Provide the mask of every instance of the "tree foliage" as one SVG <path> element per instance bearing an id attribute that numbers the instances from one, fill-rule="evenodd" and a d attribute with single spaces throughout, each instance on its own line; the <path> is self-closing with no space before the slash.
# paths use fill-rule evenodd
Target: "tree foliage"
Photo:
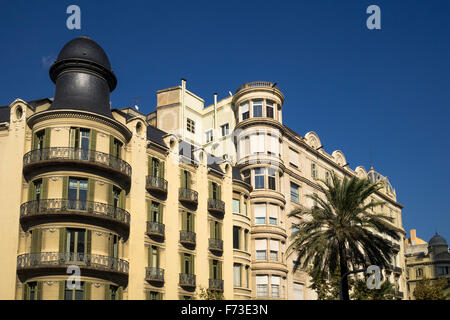
<path id="1" fill-rule="evenodd" d="M 224 300 L 224 297 L 222 292 L 208 289 L 209 288 L 200 287 L 199 290 L 200 291 L 196 293 L 196 298 L 200 299 L 201 300 Z"/>
<path id="2" fill-rule="evenodd" d="M 433 281 L 427 278 L 424 278 L 417 283 L 415 288 L 413 294 L 416 300 L 445 300 L 446 298 L 444 291 L 444 289 L 447 285 L 447 282 L 445 278 L 441 278 Z"/>

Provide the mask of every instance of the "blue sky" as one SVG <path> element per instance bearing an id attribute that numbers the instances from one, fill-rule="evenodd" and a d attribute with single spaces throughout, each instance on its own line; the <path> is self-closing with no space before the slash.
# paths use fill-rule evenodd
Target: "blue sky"
<path id="1" fill-rule="evenodd" d="M 111 97 L 113 107 L 131 106 L 134 97 L 139 97 L 140 111 L 151 112 L 156 104 L 156 90 L 180 84 L 181 77 L 187 78 L 187 88 L 212 104 L 214 92 L 218 92 L 220 99 L 235 91 L 243 82 L 262 80 L 277 82 L 286 97 L 284 108 L 284 123 L 302 135 L 309 131 L 317 131 L 327 153 L 339 149 L 343 151 L 352 169 L 362 164 L 367 170 L 372 162 L 376 170 L 389 177 L 398 194 L 398 201 L 404 205 L 403 224 L 406 230 L 417 228 L 418 236 L 428 241 L 436 230 L 450 241 L 450 149 L 448 120 L 450 115 L 450 1 L 313 0 L 307 1 L 119 1 L 1 1 L 0 12 L 0 105 L 7 105 L 18 97 L 27 100 L 53 96 L 54 86 L 47 75 L 49 67 L 63 45 L 75 36 L 86 35 L 97 41 L 107 52 L 118 80 L 118 85 Z M 81 30 L 67 30 L 66 25 L 66 7 L 75 3 L 81 7 Z M 373 3 L 381 8 L 381 30 L 367 30 L 365 9 Z"/>

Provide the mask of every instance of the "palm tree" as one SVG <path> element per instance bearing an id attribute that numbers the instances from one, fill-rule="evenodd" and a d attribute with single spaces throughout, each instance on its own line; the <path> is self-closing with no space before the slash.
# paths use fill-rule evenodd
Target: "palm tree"
<path id="1" fill-rule="evenodd" d="M 383 186 L 381 182 L 372 183 L 367 179 L 360 179 L 356 177 L 340 179 L 332 172 L 331 177 L 328 181 L 320 180 L 319 189 L 324 198 L 316 194 L 306 196 L 313 200 L 315 204 L 311 209 L 302 207 L 291 212 L 288 216 L 299 218 L 300 222 L 295 225 L 298 229 L 291 236 L 292 242 L 289 249 L 298 253 L 294 268 L 294 273 L 299 267 L 306 268 L 312 264 L 322 272 L 326 274 L 333 274 L 337 268 L 342 276 L 349 271 L 350 266 L 366 266 L 372 264 L 387 267 L 390 263 L 393 252 L 391 245 L 383 236 L 389 236 L 396 240 L 400 239 L 394 226 L 389 223 L 392 219 L 381 214 L 374 214 L 373 209 L 385 202 L 379 201 L 369 201 L 370 197 Z M 349 300 L 349 291 L 348 282 L 345 277 L 343 284 L 343 300 Z"/>

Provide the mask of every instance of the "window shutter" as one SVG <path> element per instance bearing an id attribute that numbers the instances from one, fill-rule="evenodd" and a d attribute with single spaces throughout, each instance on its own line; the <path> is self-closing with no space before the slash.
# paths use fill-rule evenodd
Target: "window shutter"
<path id="1" fill-rule="evenodd" d="M 152 219 L 151 209 L 152 211 L 152 201 L 148 199 L 146 200 L 147 206 L 147 221 L 152 221 L 153 217 Z"/>
<path id="2" fill-rule="evenodd" d="M 187 212 L 183 211 L 182 212 L 182 230 L 185 230 L 186 232 L 187 226 Z"/>
<path id="3" fill-rule="evenodd" d="M 59 233 L 59 252 L 61 253 L 65 253 L 66 251 L 65 243 L 66 241 L 66 228 L 60 228 Z"/>
<path id="4" fill-rule="evenodd" d="M 114 148 L 114 138 L 111 134 L 110 137 L 110 142 L 109 151 L 110 155 L 115 156 L 117 156 L 113 153 L 115 153 Z"/>
<path id="5" fill-rule="evenodd" d="M 104 285 L 104 300 L 111 300 L 111 294 L 110 285 Z"/>
<path id="6" fill-rule="evenodd" d="M 30 181 L 28 191 L 28 201 L 30 201 L 34 200 L 35 192 L 35 186 L 33 181 Z"/>
<path id="7" fill-rule="evenodd" d="M 215 222 L 211 220 L 210 223 L 210 237 L 211 239 L 215 239 Z"/>
<path id="8" fill-rule="evenodd" d="M 108 237 L 108 255 L 109 257 L 113 257 L 114 255 L 114 248 L 113 235 L 110 234 Z"/>
<path id="9" fill-rule="evenodd" d="M 119 287 L 118 290 L 118 298 L 119 300 L 123 300 L 123 287 Z"/>
<path id="10" fill-rule="evenodd" d="M 165 163 L 164 161 L 160 161 L 160 177 L 164 179 L 165 173 Z"/>
<path id="11" fill-rule="evenodd" d="M 145 292 L 146 298 L 146 300 L 150 300 L 151 299 L 150 292 L 151 291 L 147 291 Z"/>
<path id="12" fill-rule="evenodd" d="M 154 267 L 159 268 L 160 266 L 160 248 L 156 247 L 156 266 Z"/>
<path id="13" fill-rule="evenodd" d="M 213 279 L 213 260 L 211 259 L 209 259 L 209 279 Z"/>
<path id="14" fill-rule="evenodd" d="M 89 178 L 88 181 L 88 191 L 87 200 L 90 201 L 94 201 L 95 187 L 95 180 L 91 178 Z"/>
<path id="15" fill-rule="evenodd" d="M 222 223 L 217 223 L 216 228 L 217 226 L 216 235 L 217 239 L 222 239 Z"/>
<path id="16" fill-rule="evenodd" d="M 161 202 L 159 205 L 159 213 L 158 217 L 159 221 L 158 222 L 162 224 L 164 220 L 163 219 L 163 212 L 164 206 Z"/>
<path id="17" fill-rule="evenodd" d="M 194 267 L 194 256 L 192 255 L 189 256 L 190 266 L 190 274 L 195 274 Z"/>
<path id="18" fill-rule="evenodd" d="M 126 196 L 125 191 L 126 190 L 122 189 L 119 196 L 119 208 L 124 209 L 126 208 Z"/>
<path id="19" fill-rule="evenodd" d="M 153 258 L 152 260 L 153 248 L 151 244 L 148 249 L 148 267 L 153 267 L 152 262 Z"/>
<path id="20" fill-rule="evenodd" d="M 152 157 L 149 156 L 148 159 L 148 174 L 149 176 L 153 176 L 153 161 Z"/>
<path id="21" fill-rule="evenodd" d="M 217 265 L 218 269 L 218 276 L 217 278 L 221 280 L 222 280 L 222 261 L 218 261 L 218 267 Z"/>
<path id="22" fill-rule="evenodd" d="M 65 285 L 65 281 L 63 280 L 61 281 L 59 281 L 59 300 L 65 300 L 64 297 Z"/>
<path id="23" fill-rule="evenodd" d="M 48 178 L 44 178 L 43 177 L 42 182 L 41 199 L 48 199 Z"/>
<path id="24" fill-rule="evenodd" d="M 29 297 L 28 292 L 28 285 L 27 283 L 23 283 L 22 290 L 22 300 L 26 300 L 30 299 L 27 297 Z"/>
<path id="25" fill-rule="evenodd" d="M 69 178 L 70 177 L 66 176 L 64 178 L 63 176 L 63 181 L 62 194 L 62 198 L 66 200 L 68 199 L 68 192 L 69 182 Z"/>
<path id="26" fill-rule="evenodd" d="M 92 232 L 91 230 L 87 230 L 86 237 L 86 254 L 90 255 L 91 254 L 92 244 Z"/>
<path id="27" fill-rule="evenodd" d="M 84 300 L 91 300 L 91 283 L 87 282 L 85 282 L 84 285 Z"/>
<path id="28" fill-rule="evenodd" d="M 36 134 L 35 132 L 32 136 L 31 149 L 32 150 L 36 150 L 37 148 L 37 139 Z"/>
<path id="29" fill-rule="evenodd" d="M 217 188 L 217 199 L 220 200 L 221 200 L 221 185 L 218 185 Z"/>
<path id="30" fill-rule="evenodd" d="M 92 129 L 90 131 L 90 142 L 89 149 L 93 151 L 97 150 L 96 149 L 96 137 L 97 133 L 96 130 Z"/>
<path id="31" fill-rule="evenodd" d="M 185 262 L 184 264 L 185 258 L 185 257 L 183 253 L 180 253 L 180 260 L 181 264 L 180 273 L 184 274 L 185 272 L 186 274 L 185 266 Z"/>
<path id="32" fill-rule="evenodd" d="M 108 204 L 112 206 L 114 204 L 113 191 L 113 186 L 112 184 L 108 184 Z"/>
<path id="33" fill-rule="evenodd" d="M 192 212 L 189 216 L 190 220 L 191 224 L 190 222 L 191 229 L 189 231 L 195 232 L 195 220 L 194 215 Z"/>
<path id="34" fill-rule="evenodd" d="M 75 148 L 75 140 L 76 130 L 74 128 L 70 128 L 70 132 L 69 145 L 71 148 Z"/>
<path id="35" fill-rule="evenodd" d="M 181 188 L 185 188 L 186 184 L 185 176 L 184 171 L 185 170 L 180 169 L 180 186 Z"/>
<path id="36" fill-rule="evenodd" d="M 51 128 L 45 128 L 44 135 L 43 148 L 49 148 L 50 146 L 50 142 Z"/>
<path id="37" fill-rule="evenodd" d="M 188 189 L 192 188 L 191 187 L 191 173 L 188 171 L 186 171 L 186 184 Z"/>
<path id="38" fill-rule="evenodd" d="M 209 197 L 211 200 L 213 197 L 213 183 L 210 181 L 208 181 L 208 185 Z"/>
<path id="39" fill-rule="evenodd" d="M 42 230 L 40 229 L 35 229 L 32 231 L 31 238 L 31 248 L 30 253 L 40 253 L 41 249 L 42 237 Z"/>
<path id="40" fill-rule="evenodd" d="M 40 253 L 41 252 L 42 244 L 42 229 L 38 229 L 37 239 L 36 252 L 36 253 Z"/>

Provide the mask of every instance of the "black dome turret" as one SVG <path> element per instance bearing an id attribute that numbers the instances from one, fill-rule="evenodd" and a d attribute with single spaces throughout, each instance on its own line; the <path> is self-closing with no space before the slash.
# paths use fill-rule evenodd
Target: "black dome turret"
<path id="1" fill-rule="evenodd" d="M 49 110 L 67 109 L 87 111 L 107 116 L 112 118 L 110 107 L 110 93 L 116 88 L 117 80 L 113 72 L 108 58 L 104 50 L 94 41 L 87 37 L 83 36 L 69 41 L 61 50 L 56 61 L 51 67 L 49 72 L 51 80 L 56 84 L 54 100 Z"/>

